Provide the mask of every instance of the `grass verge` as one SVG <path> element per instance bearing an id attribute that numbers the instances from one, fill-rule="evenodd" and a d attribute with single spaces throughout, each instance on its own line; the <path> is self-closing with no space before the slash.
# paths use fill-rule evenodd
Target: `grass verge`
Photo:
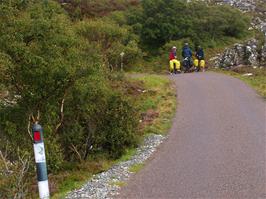
<path id="1" fill-rule="evenodd" d="M 145 134 L 166 134 L 171 126 L 172 122 L 172 119 L 174 116 L 176 108 L 176 95 L 175 90 L 172 85 L 170 80 L 166 76 L 160 75 L 130 75 L 130 82 L 136 82 L 134 81 L 142 82 L 143 86 L 143 93 L 136 97 L 136 104 L 140 111 L 142 116 L 141 121 L 141 131 Z"/>
<path id="2" fill-rule="evenodd" d="M 138 164 L 136 164 L 132 166 L 129 170 L 131 172 L 136 173 L 140 171 L 144 166 L 144 164 L 142 163 Z"/>
<path id="3" fill-rule="evenodd" d="M 126 183 L 122 181 L 117 181 L 115 182 L 111 182 L 110 184 L 111 186 L 115 186 L 122 187 L 126 185 Z"/>
<path id="4" fill-rule="evenodd" d="M 114 161 L 101 159 L 103 160 L 92 160 L 84 162 L 79 164 L 71 165 L 72 164 L 66 165 L 65 171 L 51 176 L 49 176 L 50 184 L 50 188 L 52 193 L 52 199 L 60 199 L 64 198 L 69 191 L 79 188 L 89 180 L 93 175 L 94 174 L 99 173 L 108 169 L 114 164 Z"/>
<path id="5" fill-rule="evenodd" d="M 171 122 L 175 112 L 176 106 L 176 97 L 175 90 L 167 76 L 142 74 L 131 74 L 126 76 L 126 83 L 123 92 L 131 98 L 134 99 L 135 105 L 140 113 L 140 123 L 139 127 L 141 132 L 142 138 L 151 133 L 160 134 L 166 134 L 171 126 Z M 127 150 L 125 154 L 116 160 L 108 160 L 102 157 L 97 160 L 89 160 L 80 164 L 70 165 L 66 165 L 64 171 L 49 177 L 52 195 L 52 199 L 59 199 L 64 197 L 71 190 L 80 188 L 84 183 L 90 179 L 93 175 L 109 169 L 113 165 L 117 163 L 129 160 L 132 156 L 136 154 L 136 148 L 132 148 Z M 145 165 L 141 164 L 137 164 L 130 168 L 130 172 L 137 172 Z M 115 182 L 115 185 L 120 186 L 124 186 L 125 182 Z"/>

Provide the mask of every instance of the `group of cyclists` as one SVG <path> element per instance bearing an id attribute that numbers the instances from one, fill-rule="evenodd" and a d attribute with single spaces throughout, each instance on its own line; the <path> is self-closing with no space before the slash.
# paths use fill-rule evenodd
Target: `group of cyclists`
<path id="1" fill-rule="evenodd" d="M 204 52 L 202 47 L 198 45 L 195 54 L 195 58 L 193 62 L 193 54 L 191 48 L 190 48 L 188 43 L 185 43 L 185 44 L 182 50 L 182 54 L 183 60 L 182 65 L 180 62 L 177 58 L 177 49 L 174 45 L 169 55 L 169 61 L 170 69 L 169 67 L 170 73 L 170 74 L 174 74 L 181 73 L 181 71 L 186 72 L 190 72 L 194 71 L 198 72 L 202 70 L 203 72 L 205 71 L 205 67 Z"/>

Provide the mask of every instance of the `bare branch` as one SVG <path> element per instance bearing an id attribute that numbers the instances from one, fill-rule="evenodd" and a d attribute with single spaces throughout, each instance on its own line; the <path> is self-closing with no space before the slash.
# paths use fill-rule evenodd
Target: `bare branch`
<path id="1" fill-rule="evenodd" d="M 4 163 L 5 167 L 7 173 L 9 173 L 9 170 L 6 158 L 3 154 L 1 150 L 0 152 L 0 156 Z"/>
<path id="2" fill-rule="evenodd" d="M 32 113 L 30 116 L 29 114 L 28 124 L 28 128 L 27 126 L 28 133 L 32 141 L 33 139 L 32 134 L 30 129 L 31 125 L 31 119 Z"/>
<path id="3" fill-rule="evenodd" d="M 25 197 L 25 191 L 26 193 L 25 186 L 25 182 L 24 184 L 26 174 L 27 174 L 29 167 L 30 158 L 29 157 L 25 157 L 25 155 L 20 156 L 19 154 L 18 159 L 19 157 L 19 162 L 17 164 L 19 171 L 16 180 L 16 192 L 14 196 L 14 199 L 20 199 Z"/>
<path id="4" fill-rule="evenodd" d="M 72 143 L 70 149 L 74 152 L 75 152 L 78 157 L 79 161 L 82 162 L 83 161 L 81 156 L 76 147 L 76 145 L 75 147 Z"/>
<path id="5" fill-rule="evenodd" d="M 56 132 L 57 134 L 58 130 L 62 124 L 64 119 L 64 109 L 65 95 L 67 94 L 65 94 L 61 102 L 60 114 L 61 116 L 60 117 L 60 121 L 56 126 L 55 132 Z"/>
<path id="6" fill-rule="evenodd" d="M 36 119 L 38 123 L 40 120 L 40 111 L 38 109 L 37 114 L 37 118 Z"/>
<path id="7" fill-rule="evenodd" d="M 40 112 L 38 109 L 37 114 L 36 118 L 33 114 L 30 115 L 31 119 L 32 122 L 36 124 L 40 121 Z"/>
<path id="8" fill-rule="evenodd" d="M 36 123 L 35 117 L 34 117 L 32 113 L 30 116 L 31 117 L 31 121 L 34 123 Z"/>

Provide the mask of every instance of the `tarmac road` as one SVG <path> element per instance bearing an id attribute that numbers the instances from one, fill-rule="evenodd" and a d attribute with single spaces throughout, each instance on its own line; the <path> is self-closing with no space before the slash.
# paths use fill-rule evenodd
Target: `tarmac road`
<path id="1" fill-rule="evenodd" d="M 266 102 L 260 97 L 248 86 L 240 80 L 227 76 L 210 72 L 204 73 L 182 74 L 171 77 L 177 86 L 178 99 L 179 103 L 176 115 L 168 138 L 142 170 L 131 178 L 127 185 L 123 187 L 118 198 L 145 199 L 236 199 L 262 199 L 266 198 Z"/>

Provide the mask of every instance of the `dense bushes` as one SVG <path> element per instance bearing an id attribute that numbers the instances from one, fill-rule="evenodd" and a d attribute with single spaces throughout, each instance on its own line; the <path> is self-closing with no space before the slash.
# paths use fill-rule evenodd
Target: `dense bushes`
<path id="1" fill-rule="evenodd" d="M 1 82 L 9 92 L 9 100 L 1 101 L 0 112 L 0 148 L 2 152 L 7 141 L 12 149 L 8 155 L 9 161 L 16 161 L 19 154 L 15 153 L 15 149 L 20 148 L 20 154 L 32 154 L 32 145 L 31 134 L 29 130 L 30 118 L 40 113 L 40 123 L 44 126 L 48 166 L 50 171 L 59 170 L 65 161 L 81 161 L 98 153 L 104 153 L 106 157 L 115 158 L 121 155 L 127 147 L 135 145 L 137 140 L 136 129 L 137 116 L 130 101 L 124 97 L 119 91 L 115 91 L 109 86 L 109 82 L 102 58 L 105 54 L 101 53 L 105 46 L 109 50 L 109 41 L 112 47 L 112 38 L 126 40 L 127 36 L 125 29 L 114 30 L 118 26 L 101 29 L 98 21 L 79 25 L 77 31 L 59 5 L 53 2 L 45 3 L 36 3 L 28 1 L 21 8 L 18 0 L 17 4 L 1 3 L 0 8 L 0 52 Z M 86 31 L 93 31 L 94 37 L 87 38 L 82 28 L 83 25 L 91 28 L 85 28 Z M 125 43 L 125 49 L 131 49 L 131 42 Z M 102 44 L 93 46 L 101 40 Z M 117 40 L 115 45 L 122 45 Z M 98 27 L 102 34 L 97 32 Z"/>
<path id="2" fill-rule="evenodd" d="M 90 20 L 85 20 L 77 24 L 77 33 L 97 48 L 99 49 L 99 53 L 102 57 L 103 61 L 107 66 L 106 69 L 110 68 L 111 70 L 115 68 L 120 68 L 121 60 L 120 54 L 124 51 L 125 55 L 123 59 L 123 63 L 127 66 L 137 62 L 135 61 L 142 57 L 142 53 L 138 45 L 138 37 L 131 32 L 126 26 L 121 27 L 117 22 L 108 18 L 102 18 L 104 19 Z"/>
<path id="3" fill-rule="evenodd" d="M 89 0 L 91 1 L 85 0 L 58 0 L 58 2 L 61 2 L 63 6 L 67 11 L 71 17 L 73 19 L 78 20 L 76 19 L 89 18 L 100 17 L 108 15 L 111 12 L 119 10 L 125 10 L 129 7 L 133 5 L 137 5 L 139 2 L 139 0 Z"/>
<path id="4" fill-rule="evenodd" d="M 0 181 L 0 197 L 10 197 L 10 195 L 1 195 L 3 191 L 19 192 L 23 195 L 25 191 L 25 186 L 29 171 L 33 171 L 32 148 L 32 139 L 30 130 L 31 120 L 40 113 L 40 122 L 44 127 L 47 158 L 49 172 L 55 172 L 61 169 L 66 162 L 77 162 L 102 155 L 108 158 L 117 158 L 129 147 L 135 146 L 137 142 L 138 115 L 131 101 L 121 93 L 123 89 L 114 89 L 123 83 L 115 84 L 109 69 L 119 69 L 122 62 L 127 69 L 141 59 L 144 53 L 142 49 L 163 54 L 174 44 L 180 48 L 185 40 L 195 44 L 200 42 L 209 47 L 224 38 L 229 37 L 240 37 L 245 34 L 248 19 L 242 16 L 239 12 L 226 7 L 207 7 L 202 3 L 193 3 L 187 4 L 180 0 L 145 0 L 138 6 L 127 12 L 121 11 L 133 5 L 139 5 L 137 0 L 127 1 L 99 0 L 87 1 L 60 1 L 69 3 L 63 5 L 71 17 L 54 1 L 12 0 L 0 3 L 0 152 L 5 153 L 5 158 L 0 158 L 0 178 L 5 179 Z M 7 168 L 1 165 L 1 161 L 7 161 L 11 172 L 1 172 Z M 17 184 L 16 175 L 21 176 L 21 181 Z M 2 98 L 2 91 L 6 93 L 4 101 Z M 125 53 L 122 61 L 120 56 L 121 52 Z M 85 19 L 81 21 L 69 20 L 74 19 Z"/>
<path id="5" fill-rule="evenodd" d="M 249 18 L 245 16 L 238 10 L 225 6 L 209 6 L 202 2 L 196 2 L 186 3 L 186 1 L 180 0 L 143 0 L 141 4 L 143 8 L 134 8 L 129 14 L 128 19 L 129 24 L 135 26 L 135 31 L 140 34 L 142 43 L 150 48 L 156 48 L 161 47 L 166 43 L 172 40 L 179 40 L 185 38 L 190 38 L 195 43 L 201 43 L 207 47 L 210 43 L 209 41 L 215 42 L 217 43 L 225 37 L 232 37 L 239 38 L 243 36 L 247 33 L 249 22 Z"/>
<path id="6" fill-rule="evenodd" d="M 62 134 L 63 143 L 69 143 L 63 147 L 69 160 L 77 159 L 80 160 L 85 160 L 89 154 L 102 153 L 106 154 L 108 157 L 117 158 L 124 152 L 125 148 L 130 147 L 136 144 L 136 114 L 132 106 L 129 101 L 123 98 L 120 94 L 112 92 L 101 82 L 96 82 L 89 79 L 84 79 L 77 82 L 77 86 L 73 87 L 73 92 L 68 97 L 65 105 L 68 109 L 65 111 L 64 124 L 58 134 Z"/>

